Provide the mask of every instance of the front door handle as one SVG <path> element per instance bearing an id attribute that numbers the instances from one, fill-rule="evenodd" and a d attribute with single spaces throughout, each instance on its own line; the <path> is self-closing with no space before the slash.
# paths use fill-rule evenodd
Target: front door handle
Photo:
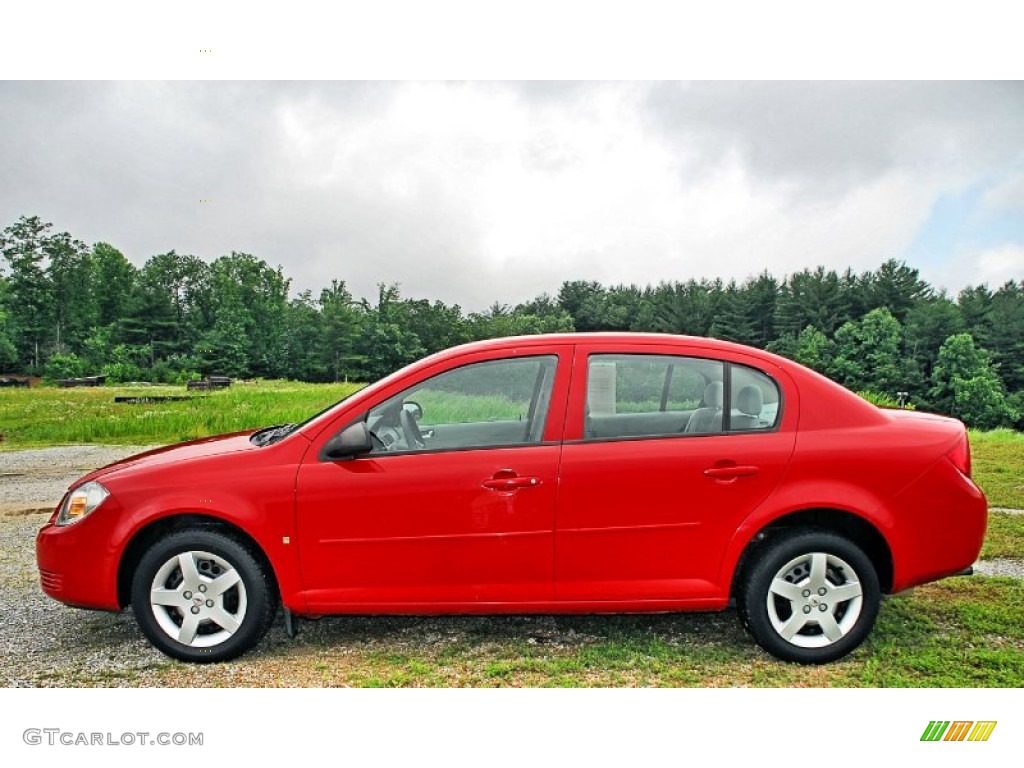
<path id="1" fill-rule="evenodd" d="M 540 478 L 529 476 L 518 476 L 513 470 L 500 470 L 491 478 L 487 479 L 482 482 L 483 487 L 491 490 L 506 491 L 514 491 L 523 488 L 535 487 L 541 484 Z"/>
<path id="2" fill-rule="evenodd" d="M 715 479 L 724 480 L 730 480 L 742 477 L 748 477 L 756 475 L 759 471 L 759 467 L 752 465 L 734 465 L 730 466 L 717 466 L 705 469 L 704 472 L 705 476 Z"/>

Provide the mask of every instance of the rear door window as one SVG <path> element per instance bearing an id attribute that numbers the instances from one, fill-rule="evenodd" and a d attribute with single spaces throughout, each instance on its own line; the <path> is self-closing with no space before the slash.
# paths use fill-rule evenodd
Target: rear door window
<path id="1" fill-rule="evenodd" d="M 705 433 L 721 432 L 723 398 L 722 393 L 724 364 L 720 361 L 678 356 L 597 354 L 589 357 L 584 438 L 597 439 L 681 434 L 700 425 Z"/>
<path id="2" fill-rule="evenodd" d="M 780 397 L 778 385 L 767 375 L 750 367 L 706 358 L 664 355 L 626 354 L 594 354 L 589 357 L 583 439 L 593 440 L 681 435 L 707 435 L 775 428 L 780 415 Z"/>

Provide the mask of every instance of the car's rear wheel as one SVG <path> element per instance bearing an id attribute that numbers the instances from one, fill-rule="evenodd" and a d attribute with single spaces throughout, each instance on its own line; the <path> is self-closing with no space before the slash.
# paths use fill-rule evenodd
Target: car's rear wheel
<path id="1" fill-rule="evenodd" d="M 845 656 L 861 644 L 873 627 L 880 604 L 880 589 L 877 574 L 870 560 L 858 546 L 847 539 L 831 533 L 802 529 L 765 543 L 748 570 L 737 604 L 741 619 L 758 644 L 780 659 L 808 664 L 826 663 Z"/>
<path id="2" fill-rule="evenodd" d="M 132 605 L 139 626 L 150 641 L 165 654 L 181 660 L 196 662 L 217 662 L 229 660 L 249 650 L 263 637 L 273 619 L 277 603 L 276 592 L 263 566 L 242 543 L 218 531 L 200 528 L 178 532 L 158 541 L 143 555 L 133 576 Z"/>

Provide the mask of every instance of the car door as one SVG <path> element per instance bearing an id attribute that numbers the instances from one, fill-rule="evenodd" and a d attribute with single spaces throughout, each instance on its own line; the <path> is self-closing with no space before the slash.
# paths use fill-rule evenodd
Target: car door
<path id="1" fill-rule="evenodd" d="M 365 420 L 376 445 L 371 453 L 341 462 L 322 457 L 315 443 L 300 468 L 296 482 L 302 572 L 310 610 L 355 610 L 375 605 L 410 610 L 551 600 L 553 593 L 553 535 L 560 439 L 571 364 L 571 345 L 551 345 L 478 353 L 429 371 L 418 380 L 400 384 L 397 394 L 385 394 L 355 418 Z M 325 432 L 319 443 L 338 433 L 347 423 Z"/>
<path id="2" fill-rule="evenodd" d="M 760 362 L 739 353 L 726 355 L 697 347 L 651 344 L 640 349 L 608 343 L 577 345 L 573 391 L 570 398 L 561 467 L 556 532 L 556 597 L 561 600 L 610 601 L 720 599 L 723 585 L 716 584 L 724 550 L 739 524 L 777 485 L 793 452 L 798 402 L 787 377 L 779 370 L 766 372 Z"/>

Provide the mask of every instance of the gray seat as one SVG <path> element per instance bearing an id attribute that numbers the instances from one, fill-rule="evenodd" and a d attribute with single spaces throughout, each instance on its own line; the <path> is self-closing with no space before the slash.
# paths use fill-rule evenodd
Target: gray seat
<path id="1" fill-rule="evenodd" d="M 763 426 L 760 417 L 763 405 L 763 394 L 758 387 L 750 385 L 741 388 L 736 398 L 736 406 L 741 415 L 733 416 L 730 421 L 730 428 L 739 430 L 748 429 L 756 429 Z"/>
<path id="2" fill-rule="evenodd" d="M 721 431 L 722 421 L 722 411 L 724 396 L 723 382 L 713 381 L 706 386 L 703 397 L 703 406 L 697 409 L 691 414 L 684 431 L 686 433 L 707 434 Z"/>

